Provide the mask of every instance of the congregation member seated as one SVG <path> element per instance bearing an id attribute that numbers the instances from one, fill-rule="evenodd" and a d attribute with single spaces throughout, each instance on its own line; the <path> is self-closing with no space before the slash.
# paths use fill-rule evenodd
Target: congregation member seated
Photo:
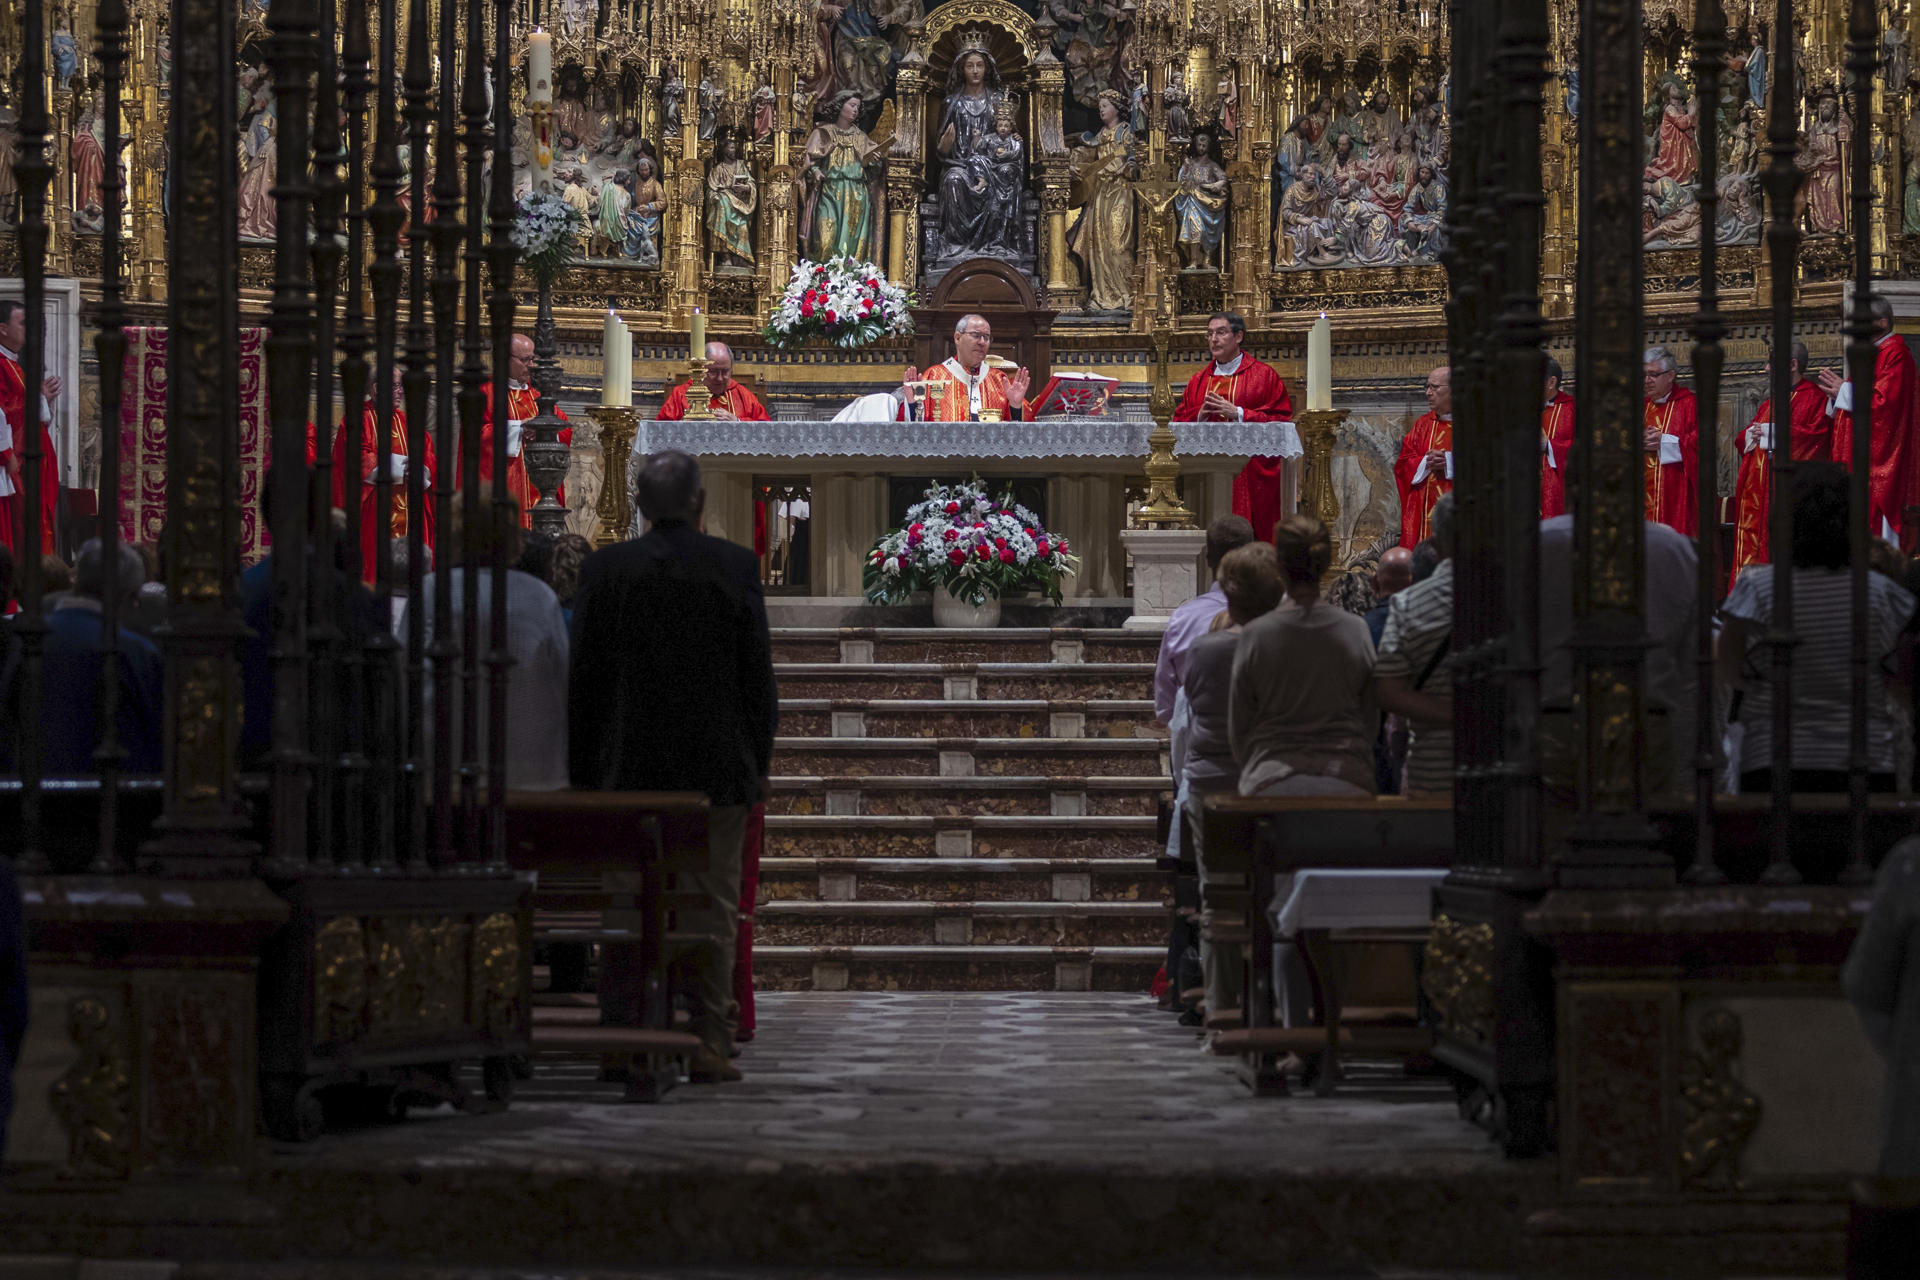
<path id="1" fill-rule="evenodd" d="M 1436 565 L 1430 574 L 1421 579 L 1422 543 L 1414 548 L 1414 585 L 1392 596 L 1374 670 L 1379 708 L 1409 722 L 1402 792 L 1411 797 L 1450 797 L 1453 777 L 1452 679 L 1447 667 L 1453 621 L 1453 496 L 1450 492 L 1436 500 L 1428 519 Z"/>
<path id="2" fill-rule="evenodd" d="M 85 775 L 95 770 L 95 754 L 100 742 L 98 700 L 106 639 L 103 628 L 104 554 L 102 543 L 96 538 L 83 545 L 77 561 L 73 588 L 47 616 L 40 721 L 43 770 L 49 775 Z M 120 671 L 115 730 L 124 755 L 120 767 L 128 773 L 158 773 L 161 767 L 162 667 L 159 653 L 152 643 L 122 625 L 115 645 Z M 129 607 L 144 580 L 140 556 L 130 546 L 119 542 L 117 549 L 118 590 L 122 610 Z M 7 721 L 17 734 L 19 726 L 19 674 L 16 666 L 6 672 Z M 17 757 L 10 739 L 7 753 L 9 766 Z"/>
<path id="3" fill-rule="evenodd" d="M 1795 792 L 1845 792 L 1848 788 L 1851 593 L 1848 474 L 1838 463 L 1801 462 L 1796 468 L 1790 570 L 1793 576 L 1793 630 L 1791 777 Z M 1770 624 L 1776 564 L 1745 567 L 1721 609 L 1723 624 L 1716 651 L 1717 678 L 1742 694 L 1740 722 L 1745 726 L 1737 769 L 1741 791 L 1765 793 L 1772 787 L 1772 693 L 1765 636 Z M 1906 698 L 1912 677 L 1910 647 L 1902 643 L 1903 632 L 1914 623 L 1916 599 L 1905 587 L 1880 573 L 1868 573 L 1868 719 L 1869 791 L 1891 792 L 1895 785 L 1893 697 Z"/>
<path id="4" fill-rule="evenodd" d="M 1230 728 L 1233 753 L 1240 767 L 1238 788 L 1240 795 L 1372 797 L 1375 793 L 1372 745 L 1378 723 L 1373 697 L 1374 650 L 1364 618 L 1321 601 L 1320 586 L 1331 560 L 1331 542 L 1325 526 L 1310 516 L 1294 515 L 1281 522 L 1274 539 L 1286 599 L 1278 607 L 1245 626 L 1232 669 Z"/>
<path id="5" fill-rule="evenodd" d="M 508 787 L 550 791 L 568 784 L 567 737 L 569 638 L 557 598 L 544 582 L 516 568 L 506 573 L 507 651 L 512 661 L 507 674 L 507 738 L 505 754 Z M 424 653 L 431 655 L 437 634 L 436 595 L 447 582 L 452 643 L 457 647 L 465 630 L 467 562 L 478 562 L 478 630 L 483 647 L 491 644 L 495 523 L 488 514 L 470 535 L 465 527 L 464 503 L 453 503 L 448 527 L 439 544 L 441 565 L 423 579 L 420 595 L 406 606 L 422 610 Z M 453 737 L 446 746 L 456 760 L 464 757 L 462 689 L 458 670 L 448 692 Z M 427 666 L 427 724 L 435 724 L 439 689 L 430 657 Z M 482 762 L 488 759 L 488 718 L 481 713 L 472 758 Z M 506 561 L 519 561 L 521 532 L 516 526 L 507 533 Z"/>
<path id="6" fill-rule="evenodd" d="M 1247 625 L 1270 613 L 1283 598 L 1278 562 L 1273 545 L 1257 542 L 1236 548 L 1220 560 L 1217 583 L 1227 605 L 1212 618 L 1209 631 L 1194 642 L 1186 657 L 1184 692 L 1191 716 L 1179 792 L 1194 833 L 1203 910 L 1210 910 L 1206 852 L 1201 835 L 1201 808 L 1206 793 L 1235 791 L 1241 773 L 1234 754 L 1229 723 L 1234 659 Z M 1239 957 L 1225 956 L 1202 934 L 1199 947 L 1209 1010 L 1222 1010 L 1238 1004 Z"/>

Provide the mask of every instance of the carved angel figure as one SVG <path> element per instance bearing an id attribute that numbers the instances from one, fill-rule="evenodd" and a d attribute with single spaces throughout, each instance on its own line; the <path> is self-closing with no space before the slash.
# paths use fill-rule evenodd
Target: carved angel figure
<path id="1" fill-rule="evenodd" d="M 891 110 L 883 114 L 881 128 L 886 137 L 878 142 L 857 126 L 863 100 L 855 93 L 845 90 L 832 100 L 832 122 L 816 127 L 808 141 L 803 179 L 808 193 L 800 233 L 808 256 L 813 262 L 848 256 L 860 261 L 877 261 L 883 246 L 883 176 L 886 143 L 891 141 Z"/>

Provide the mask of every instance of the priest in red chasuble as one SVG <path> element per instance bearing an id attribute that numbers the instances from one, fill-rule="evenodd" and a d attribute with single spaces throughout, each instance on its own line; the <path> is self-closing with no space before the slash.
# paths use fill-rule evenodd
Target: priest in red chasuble
<path id="1" fill-rule="evenodd" d="M 434 543 L 434 515 L 430 490 L 436 464 L 431 432 L 424 431 L 417 451 L 411 447 L 407 421 L 402 405 L 402 371 L 397 365 L 394 370 L 391 455 L 382 457 L 377 401 L 371 398 L 364 408 L 359 466 L 361 538 L 364 582 L 376 582 L 379 559 L 378 535 L 381 521 L 378 482 L 383 473 L 393 478 L 392 500 L 387 512 L 387 526 L 395 542 L 408 538 L 410 514 L 406 479 L 410 468 L 419 467 L 423 494 L 421 518 L 424 544 L 430 551 Z M 336 506 L 344 500 L 346 432 L 344 422 L 335 434 L 332 455 L 334 470 L 333 487 Z"/>
<path id="2" fill-rule="evenodd" d="M 1575 399 L 1560 389 L 1564 371 L 1556 359 L 1548 357 L 1541 427 L 1541 486 L 1540 515 L 1543 520 L 1564 514 L 1567 509 L 1565 473 L 1570 464 L 1574 438 Z"/>
<path id="3" fill-rule="evenodd" d="M 1207 339 L 1211 363 L 1190 378 L 1172 418 L 1177 422 L 1216 421 L 1291 422 L 1290 397 L 1284 380 L 1268 365 L 1242 350 L 1246 329 L 1241 315 L 1225 311 L 1214 313 L 1208 320 Z M 1283 456 L 1252 456 L 1233 482 L 1233 513 L 1249 519 L 1260 541 L 1270 541 L 1283 512 Z"/>
<path id="4" fill-rule="evenodd" d="M 1914 440 L 1916 425 L 1916 362 L 1904 338 L 1894 332 L 1892 308 L 1886 300 L 1875 295 L 1868 304 L 1875 330 L 1876 347 L 1869 460 L 1869 527 L 1871 534 L 1905 546 L 1904 507 L 1920 502 L 1920 442 Z M 1818 384 L 1830 399 L 1834 417 L 1832 460 L 1851 466 L 1852 457 L 1852 428 L 1855 388 L 1836 371 L 1824 370 L 1817 375 Z"/>
<path id="5" fill-rule="evenodd" d="M 531 528 L 531 510 L 542 494 L 530 484 L 522 451 L 524 423 L 538 415 L 538 393 L 529 385 L 535 357 L 532 340 L 518 333 L 511 338 L 508 368 L 508 406 L 506 444 L 508 492 L 519 502 L 522 528 Z M 490 380 L 482 386 L 484 412 L 479 455 L 479 477 L 483 491 L 490 490 L 493 474 L 494 390 Z M 563 426 L 556 437 L 562 444 L 572 444 L 572 428 Z M 555 498 L 564 506 L 566 500 L 564 484 L 557 488 Z M 567 416 L 556 405 L 554 415 L 565 422 Z M 465 484 L 464 470 L 455 483 Z"/>
<path id="6" fill-rule="evenodd" d="M 10 444 L 0 451 L 0 462 L 11 482 L 11 492 L 0 496 L 0 511 L 6 518 L 0 522 L 0 543 L 17 548 L 23 541 L 21 510 L 25 489 L 21 469 L 25 447 L 26 399 L 28 380 L 19 359 L 26 340 L 26 309 L 19 300 L 0 300 L 0 413 L 4 413 L 10 428 Z M 41 552 L 53 554 L 60 481 L 58 462 L 49 430 L 52 415 L 51 406 L 61 393 L 63 380 L 51 376 L 40 378 L 39 429 L 41 438 L 40 493 Z"/>
<path id="7" fill-rule="evenodd" d="M 1733 442 L 1740 455 L 1734 499 L 1735 533 L 1729 587 L 1747 565 L 1769 562 L 1769 523 L 1774 476 L 1771 463 L 1776 437 L 1770 399 L 1762 403 L 1746 428 Z M 1833 419 L 1828 412 L 1825 392 L 1806 377 L 1808 354 L 1805 344 L 1796 340 L 1791 347 L 1791 455 L 1794 460 L 1826 460 L 1832 452 Z M 1770 385 L 1771 363 L 1766 369 Z"/>
<path id="8" fill-rule="evenodd" d="M 1644 429 L 1645 519 L 1667 525 L 1690 537 L 1696 532 L 1697 514 L 1696 470 L 1697 450 L 1697 403 L 1693 391 L 1677 385 L 1675 359 L 1665 347 L 1653 347 L 1644 352 Z"/>
<path id="9" fill-rule="evenodd" d="M 1022 367 L 1009 374 L 985 363 L 992 341 L 991 324 L 981 315 L 971 314 L 962 317 L 954 330 L 954 356 L 920 374 L 910 366 L 905 372 L 904 382 L 910 384 L 920 380 L 940 386 L 940 393 L 926 392 L 924 405 L 918 404 L 920 389 L 910 386 L 904 387 L 900 420 L 944 421 L 948 422 L 977 421 L 993 415 L 1004 421 L 1023 421 L 1031 373 Z"/>
<path id="10" fill-rule="evenodd" d="M 706 344 L 707 369 L 704 381 L 709 391 L 711 412 L 715 419 L 750 421 L 767 421 L 769 416 L 763 405 L 749 389 L 732 379 L 734 360 L 730 347 L 718 341 Z M 686 384 L 671 388 L 655 420 L 682 420 L 687 416 L 688 404 Z"/>
<path id="11" fill-rule="evenodd" d="M 1404 436 L 1394 470 L 1401 508 L 1401 545 L 1411 549 L 1432 536 L 1432 512 L 1441 497 L 1452 489 L 1452 427 L 1450 365 L 1441 365 L 1430 371 L 1424 388 L 1430 411 L 1417 419 Z"/>

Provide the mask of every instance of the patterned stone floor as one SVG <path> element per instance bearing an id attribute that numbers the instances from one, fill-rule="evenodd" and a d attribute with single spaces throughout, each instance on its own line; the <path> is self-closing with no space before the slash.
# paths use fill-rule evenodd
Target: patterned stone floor
<path id="1" fill-rule="evenodd" d="M 272 1164 L 282 1170 L 399 1158 L 426 1167 L 571 1162 L 594 1165 L 632 1161 L 643 1150 L 649 1167 L 812 1165 L 905 1161 L 948 1167 L 991 1164 L 1167 1173 L 1214 1170 L 1468 1173 L 1510 1170 L 1486 1139 L 1459 1119 L 1449 1090 L 1436 1082 L 1408 1080 L 1394 1066 L 1359 1064 L 1346 1088 L 1333 1098 L 1253 1099 L 1235 1079 L 1230 1062 L 1203 1054 L 1194 1035 L 1139 995 L 1047 993 L 788 993 L 761 997 L 759 1035 L 739 1061 L 747 1080 L 726 1086 L 682 1087 L 657 1106 L 623 1106 L 617 1085 L 599 1084 L 585 1061 L 541 1060 L 505 1115 L 416 1114 L 402 1125 L 331 1135 L 308 1147 L 277 1147 Z"/>

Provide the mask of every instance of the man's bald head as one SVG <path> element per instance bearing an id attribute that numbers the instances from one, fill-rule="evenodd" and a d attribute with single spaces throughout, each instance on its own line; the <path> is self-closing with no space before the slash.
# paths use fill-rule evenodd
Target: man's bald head
<path id="1" fill-rule="evenodd" d="M 532 369 L 535 357 L 534 343 L 524 334 L 514 334 L 511 339 L 508 369 L 510 381 L 523 384 L 530 383 Z"/>
<path id="2" fill-rule="evenodd" d="M 1382 602 L 1413 583 L 1413 557 L 1410 549 L 1397 546 L 1386 550 L 1379 559 L 1373 581 L 1376 598 Z"/>
<path id="3" fill-rule="evenodd" d="M 704 382 L 713 396 L 721 396 L 732 383 L 732 373 L 734 365 L 734 357 L 729 346 L 723 342 L 709 341 L 705 349 L 707 368 Z"/>

